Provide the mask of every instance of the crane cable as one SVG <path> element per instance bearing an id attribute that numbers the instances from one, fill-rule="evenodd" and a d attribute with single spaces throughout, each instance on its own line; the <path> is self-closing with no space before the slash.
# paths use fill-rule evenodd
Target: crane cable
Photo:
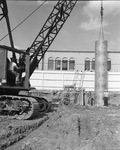
<path id="1" fill-rule="evenodd" d="M 103 0 L 101 0 L 101 8 L 100 13 L 101 19 L 101 23 L 99 35 L 99 41 L 102 37 L 102 41 L 104 38 L 103 25 L 103 9 L 104 11 L 103 4 Z"/>
<path id="2" fill-rule="evenodd" d="M 41 3 L 43 4 L 41 4 L 32 12 L 22 21 L 16 26 L 10 31 L 12 32 L 17 28 L 23 23 L 30 17 L 43 5 L 44 5 L 47 0 L 45 0 Z M 10 34 L 7 34 L 1 38 L 0 41 L 1 41 L 9 35 Z"/>

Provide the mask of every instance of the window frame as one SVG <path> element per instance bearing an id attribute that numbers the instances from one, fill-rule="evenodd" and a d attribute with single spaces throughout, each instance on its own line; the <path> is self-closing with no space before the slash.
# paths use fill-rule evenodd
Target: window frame
<path id="1" fill-rule="evenodd" d="M 54 68 L 54 61 L 53 57 L 49 57 L 48 60 L 48 70 L 53 70 Z"/>
<path id="2" fill-rule="evenodd" d="M 69 60 L 69 70 L 75 70 L 75 60 L 72 56 Z"/>
<path id="3" fill-rule="evenodd" d="M 61 60 L 58 56 L 55 60 L 55 70 L 61 70 Z"/>
<path id="4" fill-rule="evenodd" d="M 84 70 L 86 71 L 90 71 L 90 58 L 88 57 L 86 58 L 85 59 Z M 89 63 L 89 64 L 88 65 L 88 63 Z"/>
<path id="5" fill-rule="evenodd" d="M 68 60 L 65 56 L 62 60 L 62 70 L 68 70 Z M 64 66 L 65 66 L 65 67 L 64 68 Z"/>
<path id="6" fill-rule="evenodd" d="M 107 60 L 107 71 L 110 71 L 111 69 L 111 59 L 109 57 Z"/>

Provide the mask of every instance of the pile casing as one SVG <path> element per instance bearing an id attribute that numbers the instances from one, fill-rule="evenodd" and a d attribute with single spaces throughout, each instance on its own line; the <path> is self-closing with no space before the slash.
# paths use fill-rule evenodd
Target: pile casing
<path id="1" fill-rule="evenodd" d="M 96 41 L 95 44 L 95 105 L 99 106 L 103 106 L 104 104 L 103 97 L 104 95 L 104 91 L 107 90 L 108 90 L 108 78 L 107 63 L 108 55 L 107 53 L 108 41 L 104 40 L 98 40 L 100 41 Z"/>

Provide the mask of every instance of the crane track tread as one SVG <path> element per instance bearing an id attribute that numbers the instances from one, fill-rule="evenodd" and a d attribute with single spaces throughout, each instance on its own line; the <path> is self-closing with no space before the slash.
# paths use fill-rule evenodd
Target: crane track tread
<path id="1" fill-rule="evenodd" d="M 1 95 L 0 97 L 0 101 L 3 101 L 2 98 L 6 99 L 4 98 L 11 100 L 17 100 L 15 101 L 20 100 L 22 103 L 22 101 L 26 101 L 29 102 L 29 109 L 28 107 L 27 111 L 23 111 L 21 114 L 17 114 L 11 117 L 13 118 L 20 119 L 20 120 L 24 120 L 29 119 L 37 115 L 39 111 L 39 104 L 35 98 L 26 96 L 20 96 L 6 95 Z"/>

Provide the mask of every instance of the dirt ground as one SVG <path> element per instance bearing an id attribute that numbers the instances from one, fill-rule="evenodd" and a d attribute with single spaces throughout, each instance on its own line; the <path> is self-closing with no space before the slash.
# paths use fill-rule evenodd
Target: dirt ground
<path id="1" fill-rule="evenodd" d="M 53 110 L 42 116 L 38 115 L 37 117 L 31 120 L 27 120 L 25 121 L 10 119 L 7 117 L 0 117 L 0 150 L 5 150 L 3 149 L 10 150 L 120 150 L 120 105 L 111 105 L 107 107 L 103 106 L 104 107 L 88 106 L 83 106 L 72 104 L 67 105 L 69 106 L 59 105 L 54 105 Z"/>
<path id="2" fill-rule="evenodd" d="M 23 135 L 20 140 L 14 144 L 5 149 L 5 150 L 120 150 L 120 109 L 118 106 L 106 107 L 100 108 L 92 106 L 92 107 L 87 106 L 83 106 L 75 105 L 77 106 L 70 105 L 68 106 L 61 106 L 56 109 L 56 111 L 50 112 L 47 115 L 48 119 L 43 123 L 39 125 L 32 131 L 26 134 L 22 134 L 25 132 L 21 132 L 21 137 Z M 9 131 L 11 127 L 12 129 L 15 123 L 18 127 L 17 123 L 18 124 L 22 126 L 21 122 L 23 122 L 24 121 L 14 120 L 8 120 L 4 118 L 2 122 L 2 128 L 9 125 Z M 34 124 L 41 118 L 38 118 L 36 122 L 36 119 L 32 121 L 32 120 L 23 123 L 23 125 L 27 124 Z M 1 146 L 1 150 L 6 148 L 2 147 Z M 1 143 L 3 141 L 0 137 Z"/>

